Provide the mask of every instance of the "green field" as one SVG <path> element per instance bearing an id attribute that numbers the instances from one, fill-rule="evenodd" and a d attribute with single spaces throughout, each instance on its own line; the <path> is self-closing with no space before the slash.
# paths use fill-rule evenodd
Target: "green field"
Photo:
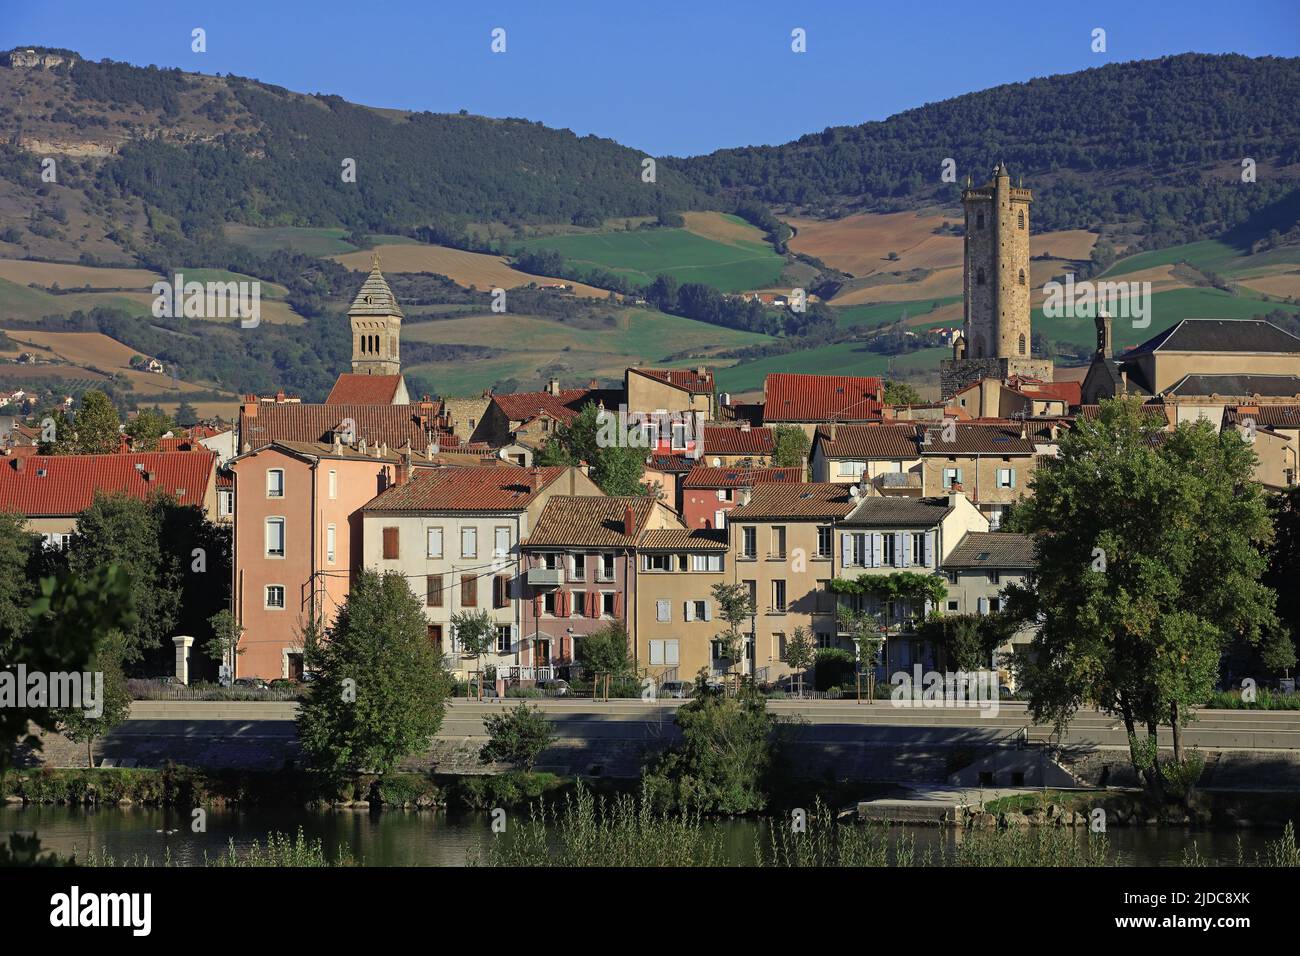
<path id="1" fill-rule="evenodd" d="M 1186 261 L 1197 269 L 1222 272 L 1229 262 L 1242 256 L 1242 251 L 1229 244 L 1217 239 L 1211 239 L 1140 253 L 1120 260 L 1104 273 L 1104 277 L 1113 277 L 1160 266 Z"/>
<path id="2" fill-rule="evenodd" d="M 579 269 L 601 268 L 640 284 L 649 284 L 660 272 L 671 275 L 680 281 L 704 283 L 724 292 L 737 292 L 769 287 L 778 282 L 786 263 L 766 242 L 737 239 L 727 242 L 698 235 L 684 228 L 659 229 L 552 236 L 526 240 L 518 245 L 530 249 L 551 249 L 557 251 Z"/>
<path id="3" fill-rule="evenodd" d="M 929 314 L 938 308 L 961 300 L 961 296 L 950 296 L 945 298 L 852 306 L 836 309 L 838 316 L 838 324 L 843 327 L 853 327 L 860 326 L 870 328 L 894 323 L 905 317 L 912 319 Z"/>
<path id="4" fill-rule="evenodd" d="M 1293 313 L 1300 313 L 1300 307 L 1243 295 L 1233 295 L 1214 288 L 1187 288 L 1154 293 L 1151 298 L 1150 325 L 1143 329 L 1134 328 L 1130 319 L 1116 318 L 1113 323 L 1113 333 L 1117 350 L 1143 342 L 1183 319 L 1248 319 L 1280 308 Z M 1092 318 L 1046 318 L 1040 309 L 1034 309 L 1031 318 L 1033 329 L 1046 335 L 1049 339 L 1086 345 L 1095 342 L 1095 327 Z"/>
<path id="5" fill-rule="evenodd" d="M 283 227 L 250 227 L 231 223 L 225 226 L 225 234 L 228 239 L 261 253 L 270 253 L 283 250 L 291 251 L 314 257 L 342 254 L 355 251 L 357 247 L 342 240 L 347 231 L 341 228 Z"/>
<path id="6" fill-rule="evenodd" d="M 645 364 L 661 367 L 715 364 L 708 356 L 719 351 L 763 344 L 772 340 L 767 336 L 720 327 L 646 309 L 610 309 L 611 323 L 602 318 L 580 324 L 542 315 L 470 315 L 417 323 L 403 329 L 404 340 L 441 344 L 491 346 L 504 352 L 488 359 L 443 361 L 403 367 L 443 396 L 472 394 L 508 378 L 517 379 L 521 387 L 538 384 L 543 374 L 556 373 L 567 382 L 580 382 L 590 378 L 605 380 L 620 378 L 628 365 Z M 683 352 L 701 354 L 704 358 L 676 358 Z"/>
<path id="7" fill-rule="evenodd" d="M 931 348 L 897 356 L 887 356 L 867 351 L 864 343 L 852 342 L 826 346 L 755 361 L 715 371 L 715 380 L 720 391 L 742 392 L 761 388 L 766 374 L 784 372 L 853 375 L 878 375 L 886 377 L 900 372 L 921 370 L 933 373 L 937 379 L 940 359 L 951 358 L 951 350 L 944 348 Z"/>

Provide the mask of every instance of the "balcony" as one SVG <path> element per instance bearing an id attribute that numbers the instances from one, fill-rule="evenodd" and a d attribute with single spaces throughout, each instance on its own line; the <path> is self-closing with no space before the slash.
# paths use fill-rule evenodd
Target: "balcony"
<path id="1" fill-rule="evenodd" d="M 558 586 L 563 583 L 564 573 L 561 568 L 551 569 L 543 567 L 534 567 L 527 570 L 527 583 L 531 586 Z"/>

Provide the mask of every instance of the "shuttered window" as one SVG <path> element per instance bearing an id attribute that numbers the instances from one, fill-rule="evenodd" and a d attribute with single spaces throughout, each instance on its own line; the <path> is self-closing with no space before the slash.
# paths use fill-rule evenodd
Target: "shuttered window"
<path id="1" fill-rule="evenodd" d="M 460 603 L 462 607 L 473 607 L 477 606 L 477 577 L 472 574 L 466 574 L 461 576 L 461 590 Z"/>
<path id="2" fill-rule="evenodd" d="M 396 527 L 386 527 L 382 529 L 382 537 L 383 559 L 390 560 L 398 559 L 399 555 L 399 529 Z"/>

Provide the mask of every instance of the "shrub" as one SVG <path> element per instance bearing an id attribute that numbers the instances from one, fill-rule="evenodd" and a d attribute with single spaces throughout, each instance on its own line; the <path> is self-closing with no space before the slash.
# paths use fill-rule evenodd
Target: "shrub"
<path id="1" fill-rule="evenodd" d="M 852 651 L 840 648 L 823 648 L 818 650 L 815 662 L 814 685 L 816 690 L 825 691 L 843 684 L 853 684 L 853 678 L 856 668 L 856 658 Z"/>
<path id="2" fill-rule="evenodd" d="M 480 749 L 480 760 L 485 763 L 500 760 L 515 764 L 518 769 L 531 770 L 541 752 L 557 738 L 549 722 L 540 710 L 522 703 L 516 708 L 505 713 L 486 716 L 484 722 L 490 741 Z"/>

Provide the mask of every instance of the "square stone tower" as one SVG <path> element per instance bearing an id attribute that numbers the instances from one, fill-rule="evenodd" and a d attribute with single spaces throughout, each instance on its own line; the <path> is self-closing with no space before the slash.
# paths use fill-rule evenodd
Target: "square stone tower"
<path id="1" fill-rule="evenodd" d="M 954 360 L 942 362 L 942 393 L 945 398 L 967 385 L 986 377 L 1002 378 L 1018 375 L 1052 381 L 1052 362 L 1031 358 L 1030 206 L 1032 190 L 1012 186 L 1006 164 L 999 164 L 988 184 L 963 190 L 962 199 L 965 215 L 963 270 L 964 313 L 963 334 L 954 347 Z"/>
<path id="2" fill-rule="evenodd" d="M 403 314 L 379 268 L 379 256 L 377 252 L 372 257 L 372 269 L 363 283 L 348 312 L 353 337 L 352 372 L 360 374 L 383 375 L 400 375 L 400 331 Z"/>

